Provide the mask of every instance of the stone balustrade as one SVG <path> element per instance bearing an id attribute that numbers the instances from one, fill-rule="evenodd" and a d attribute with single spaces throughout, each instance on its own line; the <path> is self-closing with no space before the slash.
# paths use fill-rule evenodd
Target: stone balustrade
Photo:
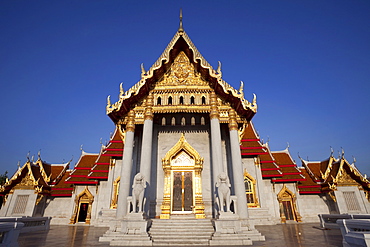
<path id="1" fill-rule="evenodd" d="M 21 230 L 21 232 L 27 232 L 45 230 L 49 230 L 50 226 L 51 217 L 0 217 L 0 223 L 11 222 L 21 223 L 25 225 L 24 226 Z"/>
<path id="2" fill-rule="evenodd" d="M 337 224 L 337 220 L 342 219 L 370 219 L 370 214 L 319 214 L 318 216 L 320 220 L 321 227 L 323 228 L 327 228 L 331 229 L 335 228 L 339 228 L 339 225 Z"/>
<path id="3" fill-rule="evenodd" d="M 20 222 L 0 222 L 0 247 L 18 247 L 18 237 L 21 230 L 24 226 L 24 223 Z"/>
<path id="4" fill-rule="evenodd" d="M 370 246 L 370 220 L 366 219 L 339 219 L 338 218 L 337 223 L 340 227 L 341 232 L 343 237 L 343 246 L 346 247 L 351 247 Z"/>

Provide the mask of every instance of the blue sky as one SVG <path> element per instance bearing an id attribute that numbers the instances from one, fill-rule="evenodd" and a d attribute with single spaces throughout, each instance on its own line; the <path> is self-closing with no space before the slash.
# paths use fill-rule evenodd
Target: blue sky
<path id="1" fill-rule="evenodd" d="M 370 175 L 369 139 L 370 105 L 370 1 L 189 1 L 42 1 L 2 0 L 0 4 L 0 111 L 1 120 L 0 139 L 0 174 L 7 170 L 11 175 L 16 169 L 18 160 L 23 164 L 29 151 L 36 156 L 41 148 L 41 158 L 50 163 L 61 163 L 74 157 L 72 164 L 76 162 L 80 154 L 80 144 L 86 152 L 99 152 L 101 139 L 106 142 L 114 128 L 112 121 L 105 115 L 106 97 L 111 94 L 112 102 L 116 102 L 119 92 L 119 85 L 122 81 L 126 90 L 140 80 L 140 63 L 147 69 L 156 61 L 177 30 L 179 21 L 179 8 L 183 8 L 184 29 L 207 61 L 215 68 L 221 60 L 224 80 L 238 89 L 241 79 L 245 85 L 244 91 L 246 99 L 252 100 L 252 92 L 257 94 L 258 111 L 253 121 L 262 139 L 268 140 L 272 151 L 285 149 L 289 141 L 292 157 L 300 164 L 297 154 L 310 160 L 322 160 L 330 156 L 330 146 L 334 149 L 336 156 L 342 147 L 348 160 L 355 156 L 359 170 Z"/>

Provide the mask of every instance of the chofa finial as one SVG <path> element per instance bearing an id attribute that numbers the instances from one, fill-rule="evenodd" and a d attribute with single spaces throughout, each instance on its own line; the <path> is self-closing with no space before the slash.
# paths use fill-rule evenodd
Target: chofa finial
<path id="1" fill-rule="evenodd" d="M 180 18 L 180 23 L 179 27 L 178 32 L 182 32 L 185 30 L 183 28 L 182 17 L 183 19 L 182 14 L 182 8 L 180 8 L 180 13 L 179 20 Z"/>

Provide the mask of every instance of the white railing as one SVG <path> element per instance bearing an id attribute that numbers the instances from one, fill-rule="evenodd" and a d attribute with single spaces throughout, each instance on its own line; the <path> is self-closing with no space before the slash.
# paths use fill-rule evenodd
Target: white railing
<path id="1" fill-rule="evenodd" d="M 370 214 L 319 214 L 318 216 L 320 220 L 321 227 L 324 228 L 330 228 L 328 229 L 335 228 L 339 228 L 339 225 L 337 224 L 337 220 L 342 219 L 369 219 L 370 221 Z"/>
<path id="2" fill-rule="evenodd" d="M 343 238 L 343 246 L 346 247 L 351 247 L 370 246 L 370 220 L 366 219 L 340 219 L 336 221 L 340 228 Z"/>

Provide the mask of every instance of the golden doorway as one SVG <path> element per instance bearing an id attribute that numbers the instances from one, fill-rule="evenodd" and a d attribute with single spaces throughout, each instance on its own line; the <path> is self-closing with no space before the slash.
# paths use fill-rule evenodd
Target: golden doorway
<path id="1" fill-rule="evenodd" d="M 86 186 L 84 190 L 77 196 L 76 195 L 74 212 L 70 220 L 70 224 L 74 224 L 77 222 L 82 222 L 86 224 L 90 224 L 91 218 L 91 214 L 92 204 L 94 200 L 93 196 Z"/>
<path id="2" fill-rule="evenodd" d="M 162 160 L 162 165 L 164 172 L 164 195 L 163 202 L 161 206 L 162 211 L 160 217 L 162 219 L 169 219 L 171 214 L 195 214 L 195 218 L 205 218 L 204 209 L 204 205 L 202 197 L 201 178 L 201 173 L 203 166 L 203 158 L 201 158 L 199 154 L 186 140 L 183 133 L 181 137 L 176 145 L 170 149 Z"/>
<path id="3" fill-rule="evenodd" d="M 301 217 L 299 213 L 298 212 L 296 205 L 296 198 L 294 194 L 284 185 L 278 195 L 278 199 L 279 203 L 280 211 L 281 222 L 285 224 L 287 220 L 301 222 Z"/>

